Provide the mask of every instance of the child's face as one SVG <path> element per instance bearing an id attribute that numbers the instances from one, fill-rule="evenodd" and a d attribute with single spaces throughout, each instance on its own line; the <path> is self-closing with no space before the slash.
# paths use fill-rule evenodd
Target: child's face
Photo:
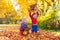
<path id="1" fill-rule="evenodd" d="M 34 13 L 33 18 L 37 18 L 37 14 L 35 14 Z"/>
<path id="2" fill-rule="evenodd" d="M 25 24 L 27 21 L 28 20 L 24 20 Z"/>

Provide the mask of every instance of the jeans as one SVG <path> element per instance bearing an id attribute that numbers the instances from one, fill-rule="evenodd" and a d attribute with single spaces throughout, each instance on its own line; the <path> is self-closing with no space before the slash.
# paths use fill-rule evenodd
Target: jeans
<path id="1" fill-rule="evenodd" d="M 32 25 L 32 30 L 30 31 L 34 32 L 37 32 L 39 30 L 38 25 Z"/>

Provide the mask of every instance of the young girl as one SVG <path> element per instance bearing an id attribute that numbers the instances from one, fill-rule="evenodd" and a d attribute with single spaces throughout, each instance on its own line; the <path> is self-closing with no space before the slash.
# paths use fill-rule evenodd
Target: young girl
<path id="1" fill-rule="evenodd" d="M 32 21 L 32 30 L 30 31 L 34 32 L 37 32 L 39 29 L 37 23 L 38 22 L 37 19 L 39 15 L 37 9 L 36 4 L 31 6 L 29 11 L 29 15 Z"/>
<path id="2" fill-rule="evenodd" d="M 27 27 L 27 22 L 26 18 L 23 18 L 23 19 L 20 26 L 20 34 L 23 34 L 24 31 Z"/>

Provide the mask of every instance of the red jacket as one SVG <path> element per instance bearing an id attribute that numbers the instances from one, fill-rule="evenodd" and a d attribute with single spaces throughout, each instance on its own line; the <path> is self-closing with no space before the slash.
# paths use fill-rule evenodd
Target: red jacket
<path id="1" fill-rule="evenodd" d="M 32 14 L 32 16 L 30 11 L 29 15 L 32 21 L 32 24 L 37 24 L 37 18 L 34 18 L 33 17 L 34 14 Z M 38 12 L 35 13 L 37 13 L 37 17 L 39 16 Z"/>

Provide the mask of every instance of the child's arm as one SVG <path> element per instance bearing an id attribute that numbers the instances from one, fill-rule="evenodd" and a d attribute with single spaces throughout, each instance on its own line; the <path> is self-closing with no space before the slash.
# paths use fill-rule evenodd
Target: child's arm
<path id="1" fill-rule="evenodd" d="M 37 15 L 38 17 L 40 15 L 37 9 L 35 12 Z"/>
<path id="2" fill-rule="evenodd" d="M 37 11 L 37 16 L 39 16 L 39 13 Z"/>
<path id="3" fill-rule="evenodd" d="M 23 31 L 24 27 L 24 23 L 21 23 L 21 25 L 20 29 L 22 29 Z"/>
<path id="4" fill-rule="evenodd" d="M 32 17 L 31 12 L 32 11 L 28 10 L 29 12 L 29 16 Z"/>
<path id="5" fill-rule="evenodd" d="M 41 15 L 39 11 L 40 10 L 37 10 L 37 14 L 38 16 Z"/>

